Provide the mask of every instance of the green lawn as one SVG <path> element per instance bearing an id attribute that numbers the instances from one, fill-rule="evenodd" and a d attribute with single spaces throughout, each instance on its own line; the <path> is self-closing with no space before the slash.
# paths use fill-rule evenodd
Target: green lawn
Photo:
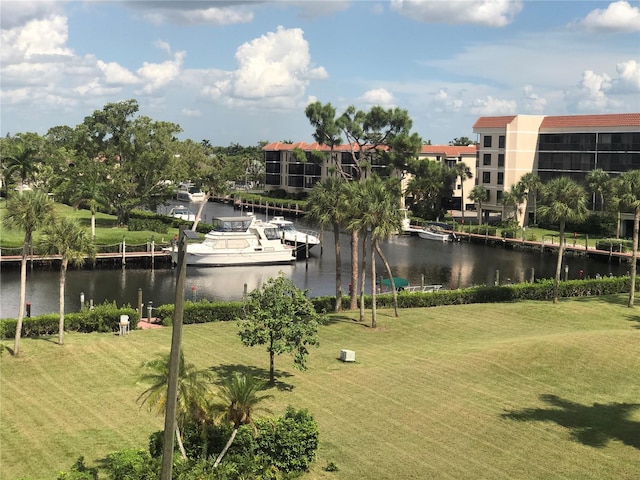
<path id="1" fill-rule="evenodd" d="M 640 466 L 640 315 L 625 306 L 626 295 L 566 300 L 557 304 L 533 302 L 455 306 L 401 311 L 400 319 L 387 310 L 380 311 L 376 331 L 352 320 L 350 313 L 331 317 L 331 323 L 320 328 L 320 348 L 312 350 L 307 373 L 293 370 L 289 356 L 275 359 L 279 382 L 268 407 L 277 415 L 288 405 L 309 409 L 320 424 L 321 447 L 309 479 L 637 479 Z M 20 359 L 5 353 L 1 357 L 0 479 L 50 479 L 84 454 L 90 466 L 98 464 L 111 450 L 146 445 L 149 433 L 161 428 L 163 420 L 138 407 L 135 400 L 145 387 L 136 381 L 141 363 L 170 349 L 170 328 L 134 332 L 125 338 L 107 334 L 68 334 L 62 347 L 51 339 L 23 340 Z M 185 326 L 183 339 L 186 360 L 223 374 L 238 368 L 266 378 L 269 358 L 262 348 L 241 346 L 234 322 Z M 341 348 L 356 351 L 356 364 L 342 363 L 338 359 Z M 323 471 L 328 462 L 335 462 L 339 472 Z"/>

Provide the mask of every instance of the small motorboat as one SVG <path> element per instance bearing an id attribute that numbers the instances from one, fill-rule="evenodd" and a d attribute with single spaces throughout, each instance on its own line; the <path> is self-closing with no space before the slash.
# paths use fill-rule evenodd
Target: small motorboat
<path id="1" fill-rule="evenodd" d="M 176 195 L 176 199 L 179 201 L 196 203 L 204 201 L 205 197 L 205 193 L 201 189 L 190 182 L 184 182 L 179 185 Z"/>
<path id="2" fill-rule="evenodd" d="M 172 217 L 187 221 L 194 222 L 196 215 L 192 212 L 186 207 L 181 205 L 177 205 L 170 210 L 168 215 Z"/>
<path id="3" fill-rule="evenodd" d="M 281 216 L 275 216 L 268 222 L 277 226 L 280 234 L 285 244 L 292 246 L 296 249 L 296 255 L 299 257 L 303 256 L 314 246 L 319 244 L 320 242 L 319 236 L 317 232 L 309 230 L 298 230 L 292 221 L 288 220 Z"/>
<path id="4" fill-rule="evenodd" d="M 449 232 L 441 228 L 434 226 L 427 226 L 417 232 L 418 236 L 423 239 L 434 240 L 438 241 L 447 242 L 456 241 L 457 238 L 453 232 Z"/>

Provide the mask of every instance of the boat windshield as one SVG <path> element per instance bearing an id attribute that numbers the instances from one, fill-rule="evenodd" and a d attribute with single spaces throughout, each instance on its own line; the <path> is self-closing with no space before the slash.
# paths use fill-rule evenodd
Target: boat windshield
<path id="1" fill-rule="evenodd" d="M 264 231 L 266 238 L 270 240 L 275 240 L 280 239 L 280 236 L 277 228 L 265 228 Z"/>
<path id="2" fill-rule="evenodd" d="M 253 220 L 249 217 L 244 218 L 235 218 L 231 219 L 225 218 L 214 219 L 214 226 L 213 230 L 220 232 L 243 232 L 247 231 Z"/>

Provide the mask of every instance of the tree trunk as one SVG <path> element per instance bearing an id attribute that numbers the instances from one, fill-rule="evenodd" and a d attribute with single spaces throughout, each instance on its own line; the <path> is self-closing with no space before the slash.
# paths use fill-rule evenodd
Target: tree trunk
<path id="1" fill-rule="evenodd" d="M 214 468 L 216 468 L 230 447 L 234 440 L 238 430 L 238 428 L 234 428 L 233 432 L 222 451 L 216 460 L 214 464 Z"/>
<path id="2" fill-rule="evenodd" d="M 211 190 L 208 190 L 205 195 L 204 199 L 201 203 L 195 216 L 195 219 L 191 228 L 191 230 L 195 232 L 198 224 L 200 220 L 204 207 L 208 202 L 211 196 L 210 191 Z"/>
<path id="3" fill-rule="evenodd" d="M 25 241 L 23 248 L 23 253 L 21 261 L 20 293 L 20 300 L 18 317 L 16 327 L 14 345 L 13 355 L 17 357 L 19 355 L 19 351 L 23 321 L 26 298 L 26 278 L 27 274 L 26 270 L 28 249 L 28 245 Z"/>
<path id="4" fill-rule="evenodd" d="M 558 294 L 562 263 L 564 248 L 564 237 L 565 221 L 561 219 L 560 224 L 559 238 L 560 242 L 558 252 L 558 256 L 557 260 L 553 291 L 553 302 L 555 305 L 558 301 Z"/>
<path id="5" fill-rule="evenodd" d="M 372 236 L 371 241 L 371 266 L 372 288 L 372 320 L 371 327 L 375 329 L 377 325 L 376 312 L 376 277 L 375 254 L 375 249 L 376 241 Z"/>
<path id="6" fill-rule="evenodd" d="M 482 225 L 482 203 L 479 202 L 477 218 L 478 224 L 479 226 Z"/>
<path id="7" fill-rule="evenodd" d="M 95 210 L 92 210 L 91 213 L 91 228 L 92 240 L 95 240 L 96 234 L 96 214 Z"/>
<path id="8" fill-rule="evenodd" d="M 64 341 L 64 311 L 65 303 L 64 299 L 65 289 L 66 275 L 68 263 L 68 259 L 63 259 L 61 266 L 59 284 L 59 330 L 58 341 L 59 345 L 62 345 Z"/>
<path id="9" fill-rule="evenodd" d="M 364 321 L 365 302 L 364 299 L 365 286 L 366 272 L 366 253 L 367 232 L 365 231 L 363 232 L 362 247 L 362 259 L 363 257 L 362 266 L 362 272 L 360 280 L 360 314 L 359 321 Z M 374 281 L 375 284 L 375 278 Z"/>
<path id="10" fill-rule="evenodd" d="M 350 294 L 350 305 L 349 309 L 353 310 L 357 309 L 358 279 L 358 251 L 359 235 L 357 230 L 353 230 L 351 233 L 351 271 Z"/>
<path id="11" fill-rule="evenodd" d="M 392 291 L 395 316 L 395 317 L 399 317 L 398 309 L 397 296 L 397 292 L 393 278 L 391 268 L 383 252 L 382 251 L 378 242 L 376 242 L 376 251 L 383 262 L 390 280 Z"/>
<path id="12" fill-rule="evenodd" d="M 186 451 L 183 444 L 181 436 L 180 430 L 177 424 L 176 423 L 175 433 L 178 446 L 181 453 L 182 458 L 186 460 L 187 458 Z"/>
<path id="13" fill-rule="evenodd" d="M 340 236 L 340 228 L 338 223 L 334 223 L 334 236 L 335 250 L 336 272 L 336 294 L 334 310 L 338 312 L 342 310 L 342 301 L 341 272 L 341 259 Z"/>
<path id="14" fill-rule="evenodd" d="M 273 342 L 273 338 L 270 339 L 269 353 L 270 357 L 269 376 L 269 382 L 270 384 L 274 384 L 275 380 L 274 371 L 274 357 Z"/>
<path id="15" fill-rule="evenodd" d="M 630 271 L 630 289 L 628 303 L 628 307 L 631 308 L 634 306 L 635 289 L 637 266 L 638 242 L 639 238 L 640 218 L 640 210 L 636 209 L 634 216 L 633 241 L 632 242 L 632 259 Z"/>

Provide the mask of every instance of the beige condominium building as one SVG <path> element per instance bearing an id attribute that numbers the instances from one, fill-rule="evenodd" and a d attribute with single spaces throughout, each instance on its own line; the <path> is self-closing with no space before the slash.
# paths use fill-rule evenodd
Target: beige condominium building
<path id="1" fill-rule="evenodd" d="M 270 190 L 281 189 L 291 193 L 309 192 L 317 182 L 330 176 L 338 161 L 346 175 L 355 175 L 351 145 L 337 145 L 332 150 L 329 146 L 302 142 L 291 143 L 273 142 L 263 147 L 265 163 L 265 189 Z M 422 145 L 418 158 L 441 162 L 451 167 L 460 162 L 464 162 L 469 168 L 472 174 L 472 179 L 465 179 L 463 185 L 457 178 L 453 190 L 453 204 L 451 208 L 460 209 L 462 189 L 467 198 L 474 184 L 476 157 L 476 146 Z M 392 170 L 381 164 L 377 164 L 374 158 L 370 171 L 383 176 L 395 176 L 402 179 L 402 189 L 405 190 L 410 176 L 403 172 Z M 474 204 L 465 199 L 466 208 L 472 208 Z M 365 177 L 370 174 L 367 170 Z"/>
<path id="2" fill-rule="evenodd" d="M 640 113 L 557 116 L 524 115 L 481 117 L 474 123 L 473 130 L 477 135 L 478 146 L 476 162 L 475 183 L 486 188 L 490 199 L 482 205 L 483 214 L 487 215 L 491 212 L 503 212 L 502 196 L 527 173 L 532 172 L 539 176 L 543 183 L 554 177 L 568 176 L 582 182 L 590 171 L 601 168 L 612 176 L 634 169 L 640 169 Z M 522 208 L 526 214 L 520 216 L 521 223 L 528 224 L 533 213 L 532 208 L 525 203 Z"/>

